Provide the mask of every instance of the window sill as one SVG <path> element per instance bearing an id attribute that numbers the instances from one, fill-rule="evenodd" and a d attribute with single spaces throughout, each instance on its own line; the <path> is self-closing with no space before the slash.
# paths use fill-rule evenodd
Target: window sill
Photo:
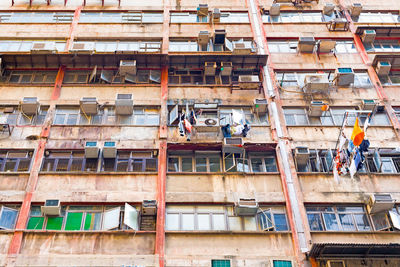
<path id="1" fill-rule="evenodd" d="M 221 235 L 228 234 L 241 234 L 246 235 L 251 234 L 260 235 L 279 234 L 289 234 L 292 232 L 290 231 L 226 231 L 228 230 L 214 231 L 210 230 L 204 231 L 197 231 L 199 230 L 191 231 L 172 231 L 166 230 L 165 233 L 168 234 L 223 234 Z"/>
<path id="2" fill-rule="evenodd" d="M 42 172 L 42 171 L 38 173 L 41 175 L 87 175 L 85 176 L 94 175 L 113 175 L 117 176 L 124 175 L 156 175 L 159 173 L 157 172 L 81 172 Z"/>
<path id="3" fill-rule="evenodd" d="M 336 128 L 340 129 L 341 127 L 342 126 L 334 125 L 286 125 L 286 127 L 303 128 L 307 127 L 310 128 L 315 127 L 332 128 Z M 373 127 L 382 128 L 395 128 L 391 125 L 369 125 L 368 128 L 375 128 Z M 346 128 L 353 128 L 353 126 L 349 125 L 347 126 L 344 127 Z M 360 125 L 360 127 L 364 127 L 362 126 Z"/>
<path id="4" fill-rule="evenodd" d="M 278 175 L 281 173 L 277 172 L 260 172 L 256 173 L 252 172 L 247 173 L 245 172 L 167 172 L 167 175 L 181 175 L 185 176 L 190 175 L 230 175 L 263 175 L 261 176 L 270 175 Z"/>
<path id="5" fill-rule="evenodd" d="M 23 172 L 19 171 L 20 172 L 16 171 L 18 172 L 0 172 L 0 175 L 29 175 L 30 173 L 30 171 Z"/>
<path id="6" fill-rule="evenodd" d="M 11 232 L 18 231 L 20 231 L 26 233 L 36 233 L 40 234 L 45 233 L 66 234 L 154 234 L 157 232 L 155 231 L 144 231 L 124 230 L 98 230 L 86 231 L 80 230 L 76 231 L 56 230 L 32 230 L 25 229 L 21 230 L 15 230 Z"/>
<path id="7" fill-rule="evenodd" d="M 306 24 L 317 25 L 323 25 L 325 26 L 326 24 L 330 24 L 330 22 L 263 22 L 263 24 L 286 24 L 284 25 L 290 24 L 294 24 L 298 25 L 298 24 L 302 25 Z"/>
<path id="8" fill-rule="evenodd" d="M 297 175 L 301 175 L 299 176 L 305 175 L 309 176 L 310 175 L 317 176 L 324 175 L 329 176 L 333 176 L 333 172 L 325 173 L 327 172 L 297 172 Z M 383 173 L 365 172 L 358 172 L 354 175 L 376 175 L 381 176 L 396 175 L 394 176 L 400 175 L 400 173 Z M 340 176 L 343 177 L 351 177 L 348 175 L 344 176 Z"/>
<path id="9" fill-rule="evenodd" d="M 159 125 L 124 125 L 120 124 L 116 125 L 100 124 L 82 125 L 75 125 L 53 124 L 52 127 L 69 127 L 67 128 L 74 127 L 80 128 L 83 127 L 122 127 L 120 128 L 125 127 L 159 127 Z"/>
<path id="10" fill-rule="evenodd" d="M 400 231 L 310 231 L 312 235 L 313 234 L 327 234 L 325 233 L 334 234 L 400 234 Z"/>

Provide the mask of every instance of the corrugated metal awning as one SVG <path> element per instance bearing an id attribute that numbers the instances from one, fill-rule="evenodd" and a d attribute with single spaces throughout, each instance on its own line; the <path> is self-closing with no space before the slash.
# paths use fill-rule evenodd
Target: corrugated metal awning
<path id="1" fill-rule="evenodd" d="M 313 245 L 309 255 L 311 257 L 319 259 L 338 258 L 400 258 L 400 244 L 396 243 L 384 244 L 377 244 L 343 243 L 318 243 Z"/>

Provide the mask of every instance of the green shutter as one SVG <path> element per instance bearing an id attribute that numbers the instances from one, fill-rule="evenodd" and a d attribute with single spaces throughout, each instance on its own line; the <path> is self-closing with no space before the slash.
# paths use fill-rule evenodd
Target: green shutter
<path id="1" fill-rule="evenodd" d="M 229 267 L 231 266 L 230 261 L 231 260 L 212 260 L 212 267 Z"/>
<path id="2" fill-rule="evenodd" d="M 86 214 L 84 226 L 84 230 L 99 230 L 101 225 L 101 213 L 97 212 L 87 212 Z"/>
<path id="3" fill-rule="evenodd" d="M 291 261 L 281 260 L 274 260 L 273 263 L 273 267 L 292 267 L 292 263 Z"/>
<path id="4" fill-rule="evenodd" d="M 67 218 L 65 226 L 65 230 L 68 231 L 72 231 L 81 230 L 81 226 L 83 215 L 83 213 L 81 212 L 69 212 L 67 216 Z"/>
<path id="5" fill-rule="evenodd" d="M 31 217 L 28 222 L 27 229 L 32 230 L 41 230 L 43 228 L 44 218 L 45 217 Z"/>
<path id="6" fill-rule="evenodd" d="M 63 217 L 48 217 L 47 221 L 46 230 L 61 230 L 62 228 L 63 221 Z"/>

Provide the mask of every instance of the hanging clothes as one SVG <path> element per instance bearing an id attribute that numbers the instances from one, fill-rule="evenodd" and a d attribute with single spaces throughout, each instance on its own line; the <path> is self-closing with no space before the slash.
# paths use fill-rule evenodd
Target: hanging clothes
<path id="1" fill-rule="evenodd" d="M 224 138 L 230 138 L 231 136 L 230 124 L 228 124 L 226 125 L 221 127 L 221 128 Z"/>
<path id="2" fill-rule="evenodd" d="M 352 140 L 354 145 L 357 146 L 359 146 L 362 142 L 364 138 L 365 133 L 364 132 L 360 127 L 359 124 L 359 120 L 357 116 L 354 126 L 353 131 L 351 136 L 351 140 Z"/>

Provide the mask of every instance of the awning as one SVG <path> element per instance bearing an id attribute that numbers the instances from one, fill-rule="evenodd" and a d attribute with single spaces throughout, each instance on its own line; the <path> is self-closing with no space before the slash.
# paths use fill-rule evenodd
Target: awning
<path id="1" fill-rule="evenodd" d="M 393 69 L 399 69 L 400 67 L 400 55 L 396 54 L 376 54 L 373 61 L 372 66 L 375 67 L 379 61 L 386 61 L 390 62 L 392 70 Z"/>
<path id="2" fill-rule="evenodd" d="M 308 256 L 318 259 L 339 258 L 400 258 L 400 244 L 396 243 L 384 244 L 376 244 L 340 243 L 316 243 L 318 244 L 313 244 L 312 248 Z"/>

